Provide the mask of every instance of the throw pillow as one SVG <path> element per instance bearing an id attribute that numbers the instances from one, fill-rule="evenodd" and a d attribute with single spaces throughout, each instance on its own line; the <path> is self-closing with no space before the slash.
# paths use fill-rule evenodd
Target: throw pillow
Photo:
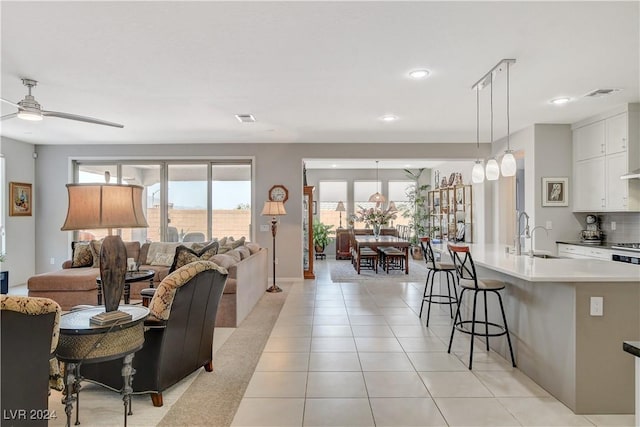
<path id="1" fill-rule="evenodd" d="M 232 236 L 226 239 L 226 244 L 222 245 L 222 243 L 220 246 L 219 253 L 225 253 L 229 251 L 237 248 L 244 245 L 245 241 L 245 237 L 243 235 L 243 237 L 237 240 L 233 240 Z"/>
<path id="2" fill-rule="evenodd" d="M 90 242 L 72 242 L 72 249 L 73 253 L 72 260 L 72 268 L 87 267 L 91 267 L 93 264 L 93 259 L 92 252 L 90 246 Z"/>
<path id="3" fill-rule="evenodd" d="M 90 242 L 91 254 L 92 252 L 93 262 L 92 267 L 95 268 L 99 268 L 100 266 L 100 254 L 102 242 L 101 240 L 93 240 Z"/>
<path id="4" fill-rule="evenodd" d="M 150 264 L 150 265 L 155 266 L 171 266 L 174 259 L 174 257 L 172 254 L 156 253 Z"/>
<path id="5" fill-rule="evenodd" d="M 178 246 L 176 249 L 172 265 L 169 271 L 170 273 L 192 262 L 199 261 L 209 261 L 218 251 L 218 242 L 214 241 L 207 246 L 197 251 L 184 246 Z"/>

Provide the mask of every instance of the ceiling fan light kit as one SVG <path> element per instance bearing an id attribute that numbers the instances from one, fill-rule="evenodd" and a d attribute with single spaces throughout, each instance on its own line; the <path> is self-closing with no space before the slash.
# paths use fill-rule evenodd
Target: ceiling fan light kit
<path id="1" fill-rule="evenodd" d="M 60 118 L 89 123 L 121 128 L 125 127 L 121 124 L 107 121 L 90 117 L 61 112 L 43 110 L 40 105 L 31 94 L 31 89 L 39 83 L 35 80 L 23 78 L 22 82 L 28 89 L 28 93 L 25 98 L 17 103 L 12 102 L 3 98 L 0 98 L 1 101 L 18 108 L 17 112 L 0 117 L 0 120 L 6 120 L 16 117 L 23 120 L 34 121 L 42 121 L 44 116 Z"/>

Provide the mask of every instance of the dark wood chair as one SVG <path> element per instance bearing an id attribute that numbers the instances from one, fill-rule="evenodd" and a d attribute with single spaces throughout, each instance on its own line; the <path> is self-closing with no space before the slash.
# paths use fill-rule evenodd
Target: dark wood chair
<path id="1" fill-rule="evenodd" d="M 353 230 L 350 230 L 351 248 L 351 253 L 352 263 L 358 274 L 360 274 L 362 268 L 374 270 L 377 274 L 377 270 L 379 258 L 378 252 L 368 247 L 359 247 L 355 239 L 355 234 Z"/>
<path id="2" fill-rule="evenodd" d="M 208 373 L 213 370 L 212 348 L 215 322 L 218 307 L 228 275 L 215 264 L 207 261 L 196 261 L 181 267 L 166 277 L 156 289 L 149 305 L 151 314 L 145 322 L 145 340 L 143 348 L 134 355 L 133 366 L 136 372 L 133 378 L 133 386 L 134 394 L 151 394 L 153 406 L 163 406 L 162 392 L 203 366 Z M 123 386 L 121 373 L 122 363 L 120 359 L 112 361 L 81 366 L 81 375 L 86 379 L 119 392 Z"/>

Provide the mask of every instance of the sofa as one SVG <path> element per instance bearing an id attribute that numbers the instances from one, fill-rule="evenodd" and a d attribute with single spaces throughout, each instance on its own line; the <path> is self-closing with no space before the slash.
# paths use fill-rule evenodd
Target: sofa
<path id="1" fill-rule="evenodd" d="M 237 327 L 253 308 L 267 288 L 268 268 L 267 250 L 252 242 L 244 243 L 243 238 L 236 241 L 229 238 L 231 242 L 236 242 L 231 246 L 224 244 L 220 245 L 220 253 L 226 247 L 226 251 L 213 256 L 209 260 L 228 270 L 228 277 L 216 319 L 216 327 Z M 27 283 L 30 296 L 50 298 L 55 301 L 66 311 L 77 305 L 86 304 L 97 305 L 97 286 L 96 279 L 100 274 L 99 267 L 94 263 L 86 266 L 76 267 L 78 241 L 72 245 L 73 259 L 64 262 L 61 270 L 36 275 L 29 278 Z M 153 281 L 155 288 L 167 276 L 177 247 L 181 246 L 194 247 L 194 245 L 204 246 L 204 243 L 191 242 L 181 243 L 164 243 L 156 242 L 140 244 L 139 242 L 125 242 L 127 258 L 133 258 L 141 270 L 155 270 Z M 141 299 L 140 290 L 151 287 L 148 280 L 130 283 L 131 300 Z M 226 243 L 224 238 L 219 242 Z"/>

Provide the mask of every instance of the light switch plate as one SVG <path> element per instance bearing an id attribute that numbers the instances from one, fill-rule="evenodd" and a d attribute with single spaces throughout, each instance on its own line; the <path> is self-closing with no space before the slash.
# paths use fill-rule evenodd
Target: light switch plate
<path id="1" fill-rule="evenodd" d="M 548 230 L 552 230 L 552 221 L 546 221 L 546 226 L 544 227 Z"/>
<path id="2" fill-rule="evenodd" d="M 590 300 L 590 315 L 593 316 L 603 316 L 603 297 L 591 297 Z"/>
<path id="3" fill-rule="evenodd" d="M 614 231 L 616 230 L 616 223 L 617 222 L 613 221 L 611 223 L 611 230 Z"/>
<path id="4" fill-rule="evenodd" d="M 268 232 L 270 229 L 270 225 L 266 224 L 265 226 L 265 224 L 261 224 L 260 227 L 260 231 L 263 232 Z"/>

